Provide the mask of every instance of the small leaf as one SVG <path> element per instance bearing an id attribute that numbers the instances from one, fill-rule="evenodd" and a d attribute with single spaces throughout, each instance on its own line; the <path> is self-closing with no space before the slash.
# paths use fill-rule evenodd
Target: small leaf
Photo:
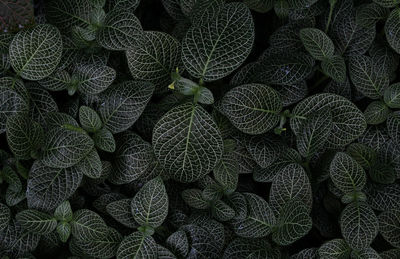
<path id="1" fill-rule="evenodd" d="M 168 247 L 170 247 L 173 252 L 178 255 L 185 258 L 188 253 L 189 249 L 189 242 L 187 238 L 186 234 L 184 231 L 180 230 L 173 233 L 167 238 L 166 243 Z"/>
<path id="2" fill-rule="evenodd" d="M 377 159 L 377 155 L 375 150 L 367 146 L 360 143 L 353 143 L 348 146 L 346 152 L 360 165 L 364 168 L 367 169 L 371 167 L 375 163 Z"/>
<path id="3" fill-rule="evenodd" d="M 400 8 L 396 8 L 391 11 L 391 12 L 389 16 L 386 21 L 384 29 L 385 29 L 385 33 L 387 41 L 392 48 L 398 53 L 400 53 L 400 49 L 399 38 L 400 37 L 398 28 L 400 25 L 399 21 L 400 13 Z"/>
<path id="4" fill-rule="evenodd" d="M 60 71 L 57 70 L 51 74 L 47 77 L 40 80 L 38 82 L 42 87 L 50 91 L 59 91 L 67 89 L 67 88 L 71 81 L 71 77 L 68 72 L 64 70 L 60 70 Z"/>
<path id="5" fill-rule="evenodd" d="M 87 64 L 89 65 L 81 65 L 76 68 L 76 75 L 78 82 L 79 80 L 78 87 L 79 91 L 85 94 L 99 94 L 105 90 L 109 87 L 116 77 L 116 72 L 113 68 L 106 66 Z"/>
<path id="6" fill-rule="evenodd" d="M 116 143 L 112 133 L 108 129 L 104 128 L 102 128 L 95 133 L 93 137 L 94 143 L 96 147 L 104 151 L 113 153 L 115 151 L 116 147 Z"/>
<path id="7" fill-rule="evenodd" d="M 55 218 L 59 221 L 66 221 L 68 222 L 72 220 L 73 218 L 73 213 L 69 201 L 65 201 L 59 205 L 56 209 L 54 213 Z"/>
<path id="8" fill-rule="evenodd" d="M 96 149 L 94 147 L 82 160 L 75 165 L 79 170 L 83 172 L 83 174 L 90 178 L 95 179 L 97 179 L 101 177 L 102 169 L 102 165 L 100 157 Z"/>
<path id="9" fill-rule="evenodd" d="M 156 243 L 152 237 L 143 235 L 141 232 L 134 232 L 128 236 L 123 239 L 117 251 L 116 259 L 128 259 L 132 258 L 143 259 L 157 259 L 157 248 Z"/>
<path id="10" fill-rule="evenodd" d="M 99 130 L 102 126 L 102 122 L 98 114 L 94 110 L 89 107 L 85 106 L 81 106 L 79 109 L 79 119 L 80 123 L 82 126 L 82 128 L 89 132 L 95 132 Z"/>
<path id="11" fill-rule="evenodd" d="M 387 106 L 388 106 L 391 108 L 400 108 L 400 83 L 395 83 L 386 88 L 384 92 L 384 100 Z"/>
<path id="12" fill-rule="evenodd" d="M 306 49 L 314 58 L 318 60 L 331 59 L 334 53 L 334 45 L 331 39 L 322 31 L 318 29 L 314 28 L 305 28 L 300 31 L 300 37 Z"/>
<path id="13" fill-rule="evenodd" d="M 276 161 L 284 150 L 280 139 L 275 136 L 271 134 L 267 134 L 263 135 L 252 136 L 246 144 L 246 147 L 249 153 L 257 164 L 263 168 L 265 168 L 269 166 Z"/>
<path id="14" fill-rule="evenodd" d="M 276 227 L 272 235 L 272 239 L 279 245 L 288 245 L 294 242 L 307 234 L 311 230 L 312 224 L 312 220 L 309 214 L 309 209 L 304 203 L 300 201 L 292 200 L 284 205 L 277 220 Z"/>
<path id="15" fill-rule="evenodd" d="M 230 220 L 235 216 L 235 211 L 224 202 L 220 200 L 216 200 L 213 205 L 212 209 L 213 209 L 214 216 L 218 221 L 223 222 Z"/>
<path id="16" fill-rule="evenodd" d="M 389 108 L 381 101 L 374 101 L 369 104 L 364 112 L 364 115 L 366 119 L 366 122 L 369 124 L 375 125 L 383 123 L 387 118 L 390 112 Z"/>
<path id="17" fill-rule="evenodd" d="M 168 198 L 164 184 L 161 178 L 158 177 L 152 180 L 151 180 L 144 185 L 135 196 L 132 200 L 131 207 L 131 211 L 134 218 L 140 225 L 145 226 L 150 226 L 154 228 L 158 227 L 162 224 L 166 217 L 168 213 Z"/>
<path id="18" fill-rule="evenodd" d="M 5 205 L 6 204 L 0 203 L 0 231 L 2 231 L 7 228 L 8 225 L 11 218 L 11 213 L 10 209 Z"/>
<path id="19" fill-rule="evenodd" d="M 216 181 L 228 192 L 232 192 L 237 189 L 236 188 L 238 183 L 239 173 L 239 169 L 238 162 L 235 157 L 234 154 L 228 153 L 230 154 L 224 154 L 221 159 L 213 170 L 213 174 Z"/>
<path id="20" fill-rule="evenodd" d="M 65 223 L 61 222 L 57 224 L 56 231 L 61 242 L 66 243 L 68 240 L 71 234 L 71 225 L 69 223 Z"/>
<path id="21" fill-rule="evenodd" d="M 341 231 L 344 238 L 348 244 L 351 248 L 360 250 L 369 246 L 378 233 L 378 219 L 373 211 L 367 204 L 363 203 L 349 203 L 342 212 L 340 217 L 340 221 Z"/>
<path id="22" fill-rule="evenodd" d="M 102 218 L 96 213 L 90 210 L 86 209 L 82 209 L 74 212 L 73 219 L 71 222 L 72 231 L 72 235 L 79 240 L 84 241 L 91 241 L 100 240 L 108 235 L 109 229 Z"/>
<path id="23" fill-rule="evenodd" d="M 209 203 L 203 198 L 202 191 L 198 189 L 187 189 L 183 191 L 181 195 L 186 204 L 187 204 L 191 207 L 198 209 L 206 209 L 209 207 Z"/>
<path id="24" fill-rule="evenodd" d="M 341 239 L 333 239 L 323 244 L 318 250 L 319 255 L 321 259 L 340 259 L 349 258 L 351 252 L 351 248 L 347 245 L 345 240 Z"/>
<path id="25" fill-rule="evenodd" d="M 379 231 L 386 241 L 390 243 L 393 247 L 400 248 L 400 210 L 389 210 L 380 214 L 378 218 L 379 220 Z"/>
<path id="26" fill-rule="evenodd" d="M 117 221 L 125 226 L 129 228 L 136 228 L 137 224 L 133 217 L 132 213 L 131 212 L 131 199 L 122 199 L 109 203 L 106 208 L 107 212 Z"/>
<path id="27" fill-rule="evenodd" d="M 342 56 L 335 55 L 330 58 L 331 59 L 326 59 L 322 60 L 321 65 L 323 72 L 334 80 L 338 82 L 342 83 L 346 81 L 346 64 Z"/>
<path id="28" fill-rule="evenodd" d="M 333 159 L 330 165 L 330 170 L 329 168 L 331 178 L 336 187 L 340 189 L 343 193 L 349 193 L 362 190 L 366 183 L 366 177 L 364 169 L 351 157 L 345 153 L 341 152 L 338 152 Z"/>
<path id="29" fill-rule="evenodd" d="M 264 133 L 276 126 L 280 118 L 279 114 L 282 108 L 282 104 L 278 93 L 272 88 L 268 86 L 259 84 L 249 84 L 236 87 L 229 91 L 223 98 L 221 104 L 223 110 L 225 114 L 234 126 L 245 133 L 254 135 Z M 248 119 L 243 120 L 244 116 Z"/>
<path id="30" fill-rule="evenodd" d="M 14 37 L 9 50 L 11 64 L 13 68 L 22 78 L 33 81 L 45 78 L 53 72 L 60 61 L 62 53 L 62 41 L 60 32 L 54 26 L 47 24 L 42 24 L 27 30 L 21 31 Z"/>
<path id="31" fill-rule="evenodd" d="M 49 234 L 55 230 L 57 226 L 57 222 L 54 218 L 47 214 L 36 210 L 23 210 L 16 215 L 16 218 L 23 228 L 29 232 L 44 235 Z"/>

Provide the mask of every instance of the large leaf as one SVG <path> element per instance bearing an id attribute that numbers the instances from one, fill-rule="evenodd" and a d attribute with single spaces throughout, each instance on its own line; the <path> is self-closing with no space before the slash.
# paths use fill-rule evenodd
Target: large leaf
<path id="1" fill-rule="evenodd" d="M 89 64 L 85 65 L 81 65 L 76 68 L 76 75 L 78 82 L 78 90 L 84 94 L 98 94 L 108 88 L 114 80 L 116 76 L 116 72 L 113 68 L 106 66 L 100 65 Z"/>
<path id="2" fill-rule="evenodd" d="M 374 65 L 372 59 L 369 57 L 360 55 L 360 56 L 351 57 L 349 61 L 349 67 L 350 77 L 353 83 L 360 92 L 366 96 L 372 99 L 377 99 L 383 95 L 383 92 L 386 87 L 389 86 L 389 79 L 387 75 L 379 73 L 374 69 Z"/>
<path id="3" fill-rule="evenodd" d="M 331 59 L 334 53 L 334 45 L 331 39 L 322 31 L 318 29 L 314 28 L 305 28 L 300 31 L 300 37 L 306 49 L 314 58 L 318 60 Z"/>
<path id="4" fill-rule="evenodd" d="M 274 179 L 270 191 L 270 203 L 273 210 L 277 215 L 283 206 L 293 200 L 297 200 L 303 202 L 304 207 L 310 212 L 312 205 L 312 200 L 311 185 L 306 172 L 299 164 L 289 164 L 280 170 Z"/>
<path id="5" fill-rule="evenodd" d="M 152 31 L 146 31 L 137 45 L 133 48 L 129 49 L 126 53 L 127 58 L 130 71 L 133 77 L 140 80 L 150 81 L 156 85 L 156 92 L 161 93 L 168 90 L 167 86 L 171 83 L 171 73 L 181 66 L 180 54 L 180 43 L 174 38 L 167 33 Z"/>
<path id="6" fill-rule="evenodd" d="M 259 196 L 255 194 L 249 193 L 245 193 L 244 195 L 247 201 L 248 213 L 247 217 L 243 219 L 238 219 L 233 221 L 233 227 L 234 231 L 238 236 L 252 238 L 265 237 L 271 233 L 272 229 L 276 222 L 275 216 L 268 203 L 264 199 Z"/>
<path id="7" fill-rule="evenodd" d="M 379 220 L 379 231 L 386 241 L 387 241 L 393 246 L 397 248 L 400 248 L 400 210 L 389 210 L 380 214 L 378 218 Z"/>
<path id="8" fill-rule="evenodd" d="M 48 210 L 54 209 L 73 194 L 79 186 L 83 176 L 83 174 L 74 167 L 63 169 L 48 167 L 42 161 L 38 160 L 33 165 L 30 171 L 27 186 L 27 193 L 28 205 L 30 208 L 34 208 Z"/>
<path id="9" fill-rule="evenodd" d="M 192 182 L 209 173 L 216 165 L 222 155 L 223 145 L 221 135 L 215 123 L 212 118 L 201 106 L 195 104 L 187 103 L 174 108 L 164 115 L 157 123 L 154 128 L 152 141 L 155 154 L 161 165 L 173 179 L 183 182 Z"/>
<path id="10" fill-rule="evenodd" d="M 274 89 L 268 86 L 260 84 L 248 84 L 246 85 L 238 86 L 229 91 L 223 98 L 221 104 L 222 110 L 235 127 L 247 134 L 261 134 L 266 132 L 273 128 L 279 122 L 282 105 L 279 95 Z M 246 121 L 242 119 L 246 117 Z"/>
<path id="11" fill-rule="evenodd" d="M 16 218 L 20 225 L 29 232 L 30 232 L 43 235 L 50 234 L 56 228 L 57 224 L 57 223 L 56 219 L 49 215 L 45 213 L 35 210 L 23 210 L 16 215 Z"/>
<path id="12" fill-rule="evenodd" d="M 14 37 L 9 50 L 11 64 L 13 68 L 22 78 L 30 80 L 39 80 L 45 78 L 53 72 L 61 59 L 62 49 L 62 44 L 61 35 L 57 28 L 56 28 L 51 25 L 44 24 L 46 25 L 39 25 L 31 29 L 25 30 L 20 32 Z"/>
<path id="13" fill-rule="evenodd" d="M 400 10 L 399 8 L 395 8 L 390 14 L 386 21 L 384 29 L 385 29 L 385 32 L 386 38 L 390 46 L 398 53 L 400 53 L 400 49 L 399 38 L 400 37 L 399 30 L 400 23 L 399 20 L 400 14 Z"/>
<path id="14" fill-rule="evenodd" d="M 29 119 L 27 115 L 21 114 L 17 114 L 13 116 L 8 118 L 6 126 L 7 128 L 7 141 L 10 148 L 16 158 L 24 160 L 25 159 L 29 159 L 32 157 L 36 158 L 38 149 L 42 146 L 44 139 L 44 134 L 43 130 L 39 124 Z"/>
<path id="15" fill-rule="evenodd" d="M 343 193 L 349 193 L 362 190 L 366 183 L 366 175 L 364 169 L 350 156 L 342 152 L 338 152 L 333 159 L 330 165 L 329 169 L 331 178 L 336 187 L 340 189 Z"/>
<path id="16" fill-rule="evenodd" d="M 151 236 L 146 236 L 140 232 L 135 232 L 124 238 L 119 247 L 117 251 L 116 259 L 128 259 L 132 258 L 139 259 L 157 259 L 157 248 L 156 243 Z"/>
<path id="17" fill-rule="evenodd" d="M 104 23 L 100 28 L 97 33 L 96 38 L 99 44 L 103 47 L 110 50 L 126 50 L 132 48 L 137 44 L 138 40 L 143 34 L 143 30 L 140 23 L 139 19 L 133 13 L 123 9 L 118 9 L 107 13 Z"/>
<path id="18" fill-rule="evenodd" d="M 298 152 L 304 157 L 309 158 L 313 156 L 317 152 L 323 148 L 330 135 L 331 130 L 333 126 L 332 119 L 332 115 L 328 108 L 314 114 L 311 114 L 297 138 L 296 140 Z"/>
<path id="19" fill-rule="evenodd" d="M 366 127 L 365 119 L 362 113 L 352 102 L 341 96 L 334 94 L 325 93 L 321 94 L 316 94 L 305 99 L 294 108 L 292 112 L 295 116 L 289 120 L 292 129 L 296 135 L 300 135 L 305 121 L 302 117 L 308 117 L 313 113 L 324 109 L 329 108 L 331 112 L 333 125 L 327 142 L 327 146 L 332 147 L 341 147 L 349 144 L 360 136 L 365 131 Z"/>
<path id="20" fill-rule="evenodd" d="M 225 5 L 216 18 L 207 23 L 196 26 L 192 26 L 187 32 L 182 44 L 182 57 L 183 63 L 188 72 L 195 78 L 199 78 L 205 81 L 211 81 L 219 79 L 226 76 L 241 65 L 250 53 L 254 39 L 254 27 L 252 17 L 248 8 L 242 3 L 231 3 Z"/>
<path id="21" fill-rule="evenodd" d="M 162 178 L 158 177 L 152 180 L 151 180 L 144 185 L 135 196 L 132 200 L 131 207 L 131 211 L 134 218 L 140 225 L 145 226 L 150 226 L 154 228 L 158 227 L 162 224 L 166 217 L 168 213 L 168 197 Z"/>
<path id="22" fill-rule="evenodd" d="M 100 240 L 106 237 L 109 233 L 109 229 L 103 219 L 96 213 L 90 210 L 86 209 L 82 209 L 74 212 L 73 219 L 71 222 L 72 231 L 72 235 L 79 240 L 84 241 L 91 241 Z"/>
<path id="23" fill-rule="evenodd" d="M 76 130 L 62 127 L 60 128 L 55 128 L 49 131 L 46 135 L 42 160 L 44 164 L 51 167 L 60 168 L 66 168 L 74 165 L 80 161 L 84 157 L 93 149 L 94 145 L 93 141 L 87 133 Z"/>
<path id="24" fill-rule="evenodd" d="M 101 104 L 98 111 L 105 127 L 115 134 L 124 131 L 133 125 L 134 123 L 139 117 L 152 96 L 154 89 L 154 85 L 147 82 L 141 82 L 127 81 L 103 92 L 100 98 L 101 100 Z"/>
<path id="25" fill-rule="evenodd" d="M 369 246 L 374 239 L 378 233 L 378 219 L 373 211 L 367 204 L 358 202 L 348 204 L 342 212 L 340 217 L 340 221 L 341 231 L 344 238 L 348 244 L 351 248 L 360 250 Z"/>
<path id="26" fill-rule="evenodd" d="M 311 230 L 312 224 L 312 220 L 309 214 L 309 208 L 303 204 L 303 202 L 296 200 L 292 200 L 284 205 L 277 220 L 276 227 L 272 235 L 272 239 L 279 245 L 288 245 L 294 242 L 307 234 Z"/>

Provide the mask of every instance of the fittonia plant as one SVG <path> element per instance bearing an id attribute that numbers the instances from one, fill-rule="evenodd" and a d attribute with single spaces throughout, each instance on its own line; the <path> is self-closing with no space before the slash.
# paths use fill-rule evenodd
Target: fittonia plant
<path id="1" fill-rule="evenodd" d="M 38 5 L 36 23 L 17 32 L 0 34 L 0 258 L 142 258 L 146 259 L 201 258 L 241 259 L 246 258 L 335 259 L 358 258 L 400 259 L 400 84 L 398 73 L 400 46 L 400 1 L 395 0 L 151 0 L 50 0 Z M 0 0 L 0 7 L 17 12 L 18 4 Z M 8 15 L 0 25 L 14 20 Z"/>

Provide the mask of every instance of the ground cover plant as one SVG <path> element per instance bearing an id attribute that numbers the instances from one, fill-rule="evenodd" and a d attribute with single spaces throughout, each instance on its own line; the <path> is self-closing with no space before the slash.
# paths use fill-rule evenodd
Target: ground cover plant
<path id="1" fill-rule="evenodd" d="M 391 259 L 400 258 L 400 82 L 398 75 L 400 47 L 400 0 L 243 0 L 81 0 L 17 1 L 1 0 L 0 41 L 0 258 L 221 258 L 225 259 L 260 258 Z"/>

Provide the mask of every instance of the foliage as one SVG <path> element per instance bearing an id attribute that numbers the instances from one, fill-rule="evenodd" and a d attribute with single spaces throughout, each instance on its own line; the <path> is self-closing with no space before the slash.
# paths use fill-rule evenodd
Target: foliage
<path id="1" fill-rule="evenodd" d="M 34 11 L 20 8 L 14 1 L 0 1 L 0 7 L 14 8 L 7 16 L 0 14 L 0 44 L 0 258 L 155 258 L 218 258 L 229 259 L 256 258 L 325 259 L 400 258 L 400 80 L 398 73 L 400 46 L 400 0 L 49 0 L 35 10 L 35 23 L 24 16 Z M 19 30 L 5 24 L 17 21 L 31 24 Z"/>

